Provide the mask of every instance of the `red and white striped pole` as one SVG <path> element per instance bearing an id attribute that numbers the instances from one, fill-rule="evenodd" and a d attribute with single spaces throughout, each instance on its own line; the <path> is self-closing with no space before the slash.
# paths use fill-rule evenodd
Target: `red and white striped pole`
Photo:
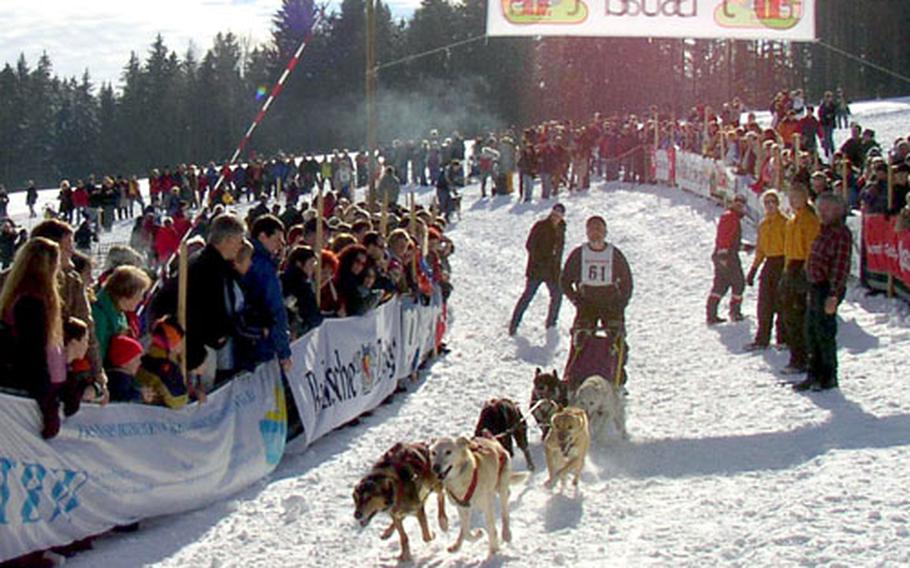
<path id="1" fill-rule="evenodd" d="M 239 158 L 244 149 L 250 140 L 255 130 L 262 121 L 274 101 L 281 93 L 288 78 L 298 64 L 303 52 L 314 34 L 317 26 L 323 18 L 323 13 L 321 10 L 317 15 L 309 31 L 300 44 L 276 83 L 273 87 L 268 97 L 244 135 L 240 143 L 227 163 L 227 165 L 234 164 Z M 220 186 L 225 176 L 219 174 L 219 178 L 213 188 L 214 189 Z"/>

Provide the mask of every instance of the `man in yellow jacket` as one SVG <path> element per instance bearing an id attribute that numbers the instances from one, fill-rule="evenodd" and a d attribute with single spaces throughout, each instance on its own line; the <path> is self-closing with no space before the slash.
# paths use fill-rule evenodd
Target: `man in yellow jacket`
<path id="1" fill-rule="evenodd" d="M 785 261 L 784 273 L 780 287 L 780 306 L 783 317 L 786 340 L 790 351 L 790 361 L 783 374 L 795 374 L 804 373 L 807 368 L 807 343 L 805 326 L 808 286 L 805 265 L 811 251 L 812 244 L 820 232 L 820 222 L 814 210 L 809 204 L 808 186 L 801 182 L 794 182 L 787 194 L 794 215 L 786 224 L 784 249 Z"/>
<path id="2" fill-rule="evenodd" d="M 783 343 L 784 339 L 782 316 L 778 307 L 778 290 L 785 264 L 785 250 L 786 228 L 789 219 L 780 210 L 780 194 L 775 190 L 767 190 L 762 196 L 761 200 L 765 210 L 765 215 L 758 228 L 758 239 L 753 263 L 746 278 L 746 284 L 753 287 L 756 275 L 761 267 L 757 310 L 758 328 L 753 342 L 745 347 L 748 352 L 766 349 L 770 343 L 772 325 L 777 314 L 776 334 L 778 343 Z"/>

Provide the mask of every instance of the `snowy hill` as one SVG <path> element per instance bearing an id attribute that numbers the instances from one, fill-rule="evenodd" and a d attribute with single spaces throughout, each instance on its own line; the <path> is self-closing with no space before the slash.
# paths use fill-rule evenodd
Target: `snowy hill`
<path id="1" fill-rule="evenodd" d="M 435 526 L 435 504 L 427 504 L 436 540 L 423 544 L 413 518 L 406 521 L 417 566 L 646 566 L 909 565 L 910 557 L 910 501 L 906 463 L 910 463 L 910 393 L 902 381 L 910 347 L 910 311 L 906 306 L 851 290 L 840 314 L 841 391 L 802 396 L 778 384 L 787 353 L 742 354 L 755 329 L 755 289 L 747 289 L 746 322 L 712 328 L 704 327 L 704 302 L 711 282 L 710 252 L 720 208 L 674 189 L 597 184 L 588 194 L 566 197 L 569 248 L 582 242 L 584 218 L 595 213 L 607 217 L 610 239 L 623 250 L 632 267 L 636 289 L 629 311 L 629 440 L 593 449 L 577 493 L 544 490 L 545 471 L 537 471 L 511 494 L 513 542 L 487 562 L 485 540 L 466 544 L 457 555 L 444 550 L 454 540 L 457 521 L 450 506 L 453 529 L 446 535 Z M 66 562 L 76 567 L 179 566 L 396 566 L 397 540 L 378 540 L 387 520 L 379 516 L 362 532 L 353 519 L 352 487 L 381 453 L 395 442 L 472 432 L 482 403 L 493 396 L 510 396 L 527 408 L 534 367 L 563 369 L 574 308 L 564 301 L 558 333 L 547 335 L 542 328 L 548 295 L 542 288 L 515 339 L 506 336 L 507 321 L 524 283 L 524 242 L 531 224 L 548 210 L 552 202 L 526 205 L 504 198 L 480 200 L 477 186 L 465 190 L 464 217 L 450 232 L 456 246 L 449 340 L 452 352 L 432 365 L 410 392 L 364 418 L 360 425 L 334 432 L 298 456 L 286 456 L 274 475 L 232 498 L 192 513 L 143 521 L 141 532 L 97 539 L 94 549 Z M 910 98 L 853 104 L 854 117 L 885 142 L 910 133 Z M 25 221 L 24 193 L 13 194 L 10 210 L 18 221 Z M 535 463 L 545 464 L 538 429 L 530 430 Z M 122 221 L 106 240 L 126 241 L 130 223 Z M 55 199 L 56 190 L 42 191 L 38 207 Z M 519 471 L 526 467 L 520 453 L 513 462 Z M 848 133 L 838 130 L 838 144 Z"/>
<path id="2" fill-rule="evenodd" d="M 584 218 L 595 213 L 607 216 L 610 238 L 628 256 L 637 286 L 629 311 L 629 441 L 594 449 L 578 493 L 544 490 L 545 472 L 536 471 L 525 485 L 513 489 L 513 541 L 491 565 L 529 566 L 682 565 L 907 564 L 910 560 L 910 500 L 906 493 L 906 464 L 910 458 L 910 394 L 898 381 L 910 347 L 910 319 L 905 308 L 852 291 L 841 312 L 841 391 L 801 396 L 778 384 L 786 353 L 742 354 L 741 347 L 750 340 L 755 320 L 713 328 L 704 327 L 704 302 L 711 279 L 710 254 L 718 208 L 676 189 L 613 185 L 566 198 L 569 245 L 582 242 Z M 273 476 L 230 500 L 191 514 L 150 520 L 137 534 L 100 539 L 94 552 L 79 555 L 68 564 L 78 566 L 367 566 L 396 564 L 397 540 L 378 540 L 386 521 L 379 516 L 365 531 L 356 528 L 350 494 L 355 483 L 384 450 L 396 442 L 472 432 L 482 402 L 493 396 L 509 396 L 527 406 L 534 367 L 564 367 L 573 308 L 565 302 L 557 335 L 543 333 L 546 292 L 533 303 L 515 340 L 506 335 L 507 319 L 523 285 L 524 239 L 530 226 L 551 204 L 519 205 L 505 197 L 478 201 L 476 188 L 468 188 L 463 219 L 454 229 L 456 290 L 452 298 L 451 353 L 434 364 L 418 386 L 355 426 L 329 435 L 300 456 L 287 456 Z M 469 543 L 455 556 L 444 551 L 455 533 L 441 534 L 429 545 L 420 541 L 415 520 L 407 520 L 416 563 L 437 566 L 480 565 L 486 557 L 486 541 Z M 545 463 L 536 427 L 531 436 L 535 462 Z M 755 290 L 749 290 L 745 313 L 754 314 Z M 526 468 L 519 454 L 516 469 Z"/>

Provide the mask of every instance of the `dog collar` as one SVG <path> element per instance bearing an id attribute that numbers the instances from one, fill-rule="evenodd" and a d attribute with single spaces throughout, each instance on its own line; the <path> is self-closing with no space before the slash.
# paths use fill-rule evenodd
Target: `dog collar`
<path id="1" fill-rule="evenodd" d="M 458 505 L 465 508 L 470 507 L 470 502 L 476 489 L 478 482 L 478 477 L 479 467 L 475 464 L 473 471 L 472 478 L 464 497 L 460 499 L 450 490 L 447 491 L 451 499 Z"/>

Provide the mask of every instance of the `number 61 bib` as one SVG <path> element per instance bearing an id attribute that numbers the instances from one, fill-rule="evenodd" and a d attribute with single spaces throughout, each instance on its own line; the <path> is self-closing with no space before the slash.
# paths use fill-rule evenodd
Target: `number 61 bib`
<path id="1" fill-rule="evenodd" d="M 613 263 L 614 249 L 612 245 L 608 245 L 603 251 L 594 251 L 588 246 L 583 247 L 582 252 L 582 265 L 581 284 L 588 286 L 607 286 L 613 283 Z"/>

